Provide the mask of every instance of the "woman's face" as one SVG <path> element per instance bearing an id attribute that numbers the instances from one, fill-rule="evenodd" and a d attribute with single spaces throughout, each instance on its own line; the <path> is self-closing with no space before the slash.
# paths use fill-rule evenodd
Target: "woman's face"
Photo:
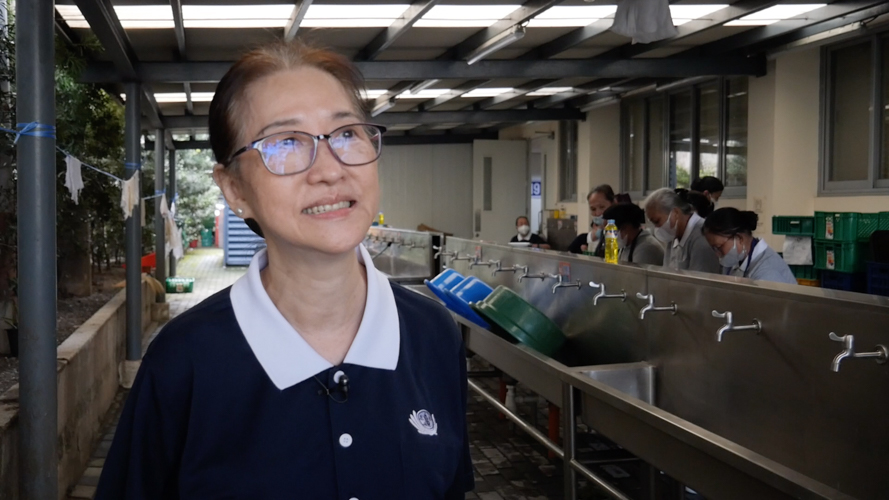
<path id="1" fill-rule="evenodd" d="M 359 166 L 345 166 L 334 157 L 327 141 L 319 141 L 315 161 L 308 170 L 292 175 L 278 176 L 267 170 L 258 151 L 251 150 L 239 156 L 239 174 L 233 175 L 230 170 L 217 165 L 214 174 L 230 205 L 244 210 L 242 217 L 256 219 L 268 241 L 327 254 L 338 254 L 351 251 L 362 241 L 379 207 L 379 189 L 376 162 Z M 332 75 L 311 67 L 278 72 L 256 82 L 246 91 L 242 108 L 245 112 L 241 125 L 241 138 L 245 144 L 279 132 L 300 131 L 315 135 L 327 134 L 342 126 L 363 121 L 343 87 Z M 348 206 L 322 213 L 313 213 L 313 209 L 339 204 Z"/>
<path id="2" fill-rule="evenodd" d="M 602 215 L 606 209 L 612 206 L 612 203 L 608 201 L 604 194 L 599 192 L 595 192 L 589 197 L 588 201 L 591 214 L 594 218 Z"/>
<path id="3" fill-rule="evenodd" d="M 664 212 L 657 210 L 652 207 L 646 207 L 645 212 L 647 217 L 655 227 L 660 227 L 670 218 L 671 212 Z M 677 219 L 674 217 L 671 221 L 671 226 L 675 227 L 676 221 Z"/>

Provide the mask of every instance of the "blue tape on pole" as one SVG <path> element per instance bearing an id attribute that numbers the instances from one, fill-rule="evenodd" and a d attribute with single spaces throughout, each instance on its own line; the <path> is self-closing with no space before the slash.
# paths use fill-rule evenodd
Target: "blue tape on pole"
<path id="1" fill-rule="evenodd" d="M 141 162 L 125 162 L 124 165 L 126 170 L 139 170 L 141 167 Z"/>
<path id="2" fill-rule="evenodd" d="M 51 125 L 42 124 L 38 122 L 32 122 L 28 123 L 19 123 L 16 125 L 17 129 L 16 131 L 12 131 L 16 136 L 13 143 L 16 144 L 20 137 L 24 135 L 25 136 L 51 138 L 55 139 L 55 127 Z M 8 131 L 5 128 L 4 131 Z"/>

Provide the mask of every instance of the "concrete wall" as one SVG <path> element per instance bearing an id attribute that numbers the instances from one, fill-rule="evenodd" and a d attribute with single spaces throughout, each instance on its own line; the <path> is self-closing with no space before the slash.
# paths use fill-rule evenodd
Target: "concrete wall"
<path id="1" fill-rule="evenodd" d="M 59 487 L 60 498 L 65 498 L 67 488 L 76 483 L 86 468 L 96 442 L 100 439 L 102 420 L 119 388 L 118 367 L 125 357 L 126 310 L 125 305 L 126 291 L 122 290 L 60 345 L 57 352 L 58 359 Z M 0 499 L 18 499 L 18 385 L 0 396 Z M 152 305 L 155 301 L 155 294 L 144 279 L 142 285 L 142 309 L 143 337 L 150 332 L 149 326 L 152 322 Z"/>

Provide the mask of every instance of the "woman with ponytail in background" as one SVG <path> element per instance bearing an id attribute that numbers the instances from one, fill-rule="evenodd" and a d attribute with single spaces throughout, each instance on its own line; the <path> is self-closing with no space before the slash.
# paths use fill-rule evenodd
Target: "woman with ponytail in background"
<path id="1" fill-rule="evenodd" d="M 723 274 L 758 280 L 798 284 L 786 262 L 762 240 L 753 237 L 752 232 L 757 228 L 758 218 L 756 213 L 749 211 L 741 211 L 730 207 L 717 210 L 707 217 L 703 226 L 704 237 L 716 253 L 723 268 Z"/>

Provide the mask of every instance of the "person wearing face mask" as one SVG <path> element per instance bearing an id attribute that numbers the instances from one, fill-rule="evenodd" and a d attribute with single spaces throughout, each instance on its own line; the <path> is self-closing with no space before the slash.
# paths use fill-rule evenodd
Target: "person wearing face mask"
<path id="1" fill-rule="evenodd" d="M 724 185 L 718 178 L 710 176 L 706 176 L 695 180 L 691 185 L 689 189 L 701 193 L 708 198 L 715 208 L 716 205 L 724 190 Z"/>
<path id="2" fill-rule="evenodd" d="M 543 238 L 536 234 L 531 233 L 531 230 L 528 218 L 524 216 L 519 216 L 516 220 L 517 235 L 510 240 L 511 243 L 528 242 L 529 246 L 536 248 L 549 249 L 552 247 Z"/>
<path id="3" fill-rule="evenodd" d="M 759 280 L 793 284 L 797 284 L 797 281 L 785 260 L 773 250 L 763 241 L 753 237 L 752 233 L 757 227 L 758 217 L 756 213 L 728 207 L 714 211 L 704 222 L 703 233 L 708 243 L 715 252 L 723 269 L 723 274 Z"/>
<path id="4" fill-rule="evenodd" d="M 645 203 L 645 214 L 656 228 L 654 234 L 657 239 L 666 245 L 664 256 L 663 265 L 672 270 L 688 270 L 715 273 L 720 273 L 721 269 L 717 256 L 710 247 L 701 230 L 704 220 L 696 213 L 686 197 L 669 188 L 662 188 L 651 193 Z"/>
<path id="5" fill-rule="evenodd" d="M 679 188 L 674 191 L 678 194 L 690 204 L 698 215 L 702 218 L 705 218 L 711 214 L 715 209 L 715 204 L 709 196 L 697 191 Z"/>
<path id="6" fill-rule="evenodd" d="M 620 251 L 619 262 L 624 262 L 653 265 L 663 265 L 664 248 L 654 237 L 649 230 L 642 227 L 645 222 L 645 214 L 643 209 L 632 203 L 619 203 L 607 209 L 602 216 L 607 220 L 614 220 L 619 231 L 618 240 Z"/>
<path id="7" fill-rule="evenodd" d="M 604 184 L 591 189 L 587 197 L 588 203 L 592 220 L 589 232 L 578 235 L 568 248 L 568 252 L 579 254 L 590 251 L 596 257 L 604 258 L 604 239 L 602 234 L 605 224 L 605 220 L 602 215 L 610 207 L 616 203 L 627 203 L 631 201 L 628 194 L 615 194 L 610 185 Z"/>

